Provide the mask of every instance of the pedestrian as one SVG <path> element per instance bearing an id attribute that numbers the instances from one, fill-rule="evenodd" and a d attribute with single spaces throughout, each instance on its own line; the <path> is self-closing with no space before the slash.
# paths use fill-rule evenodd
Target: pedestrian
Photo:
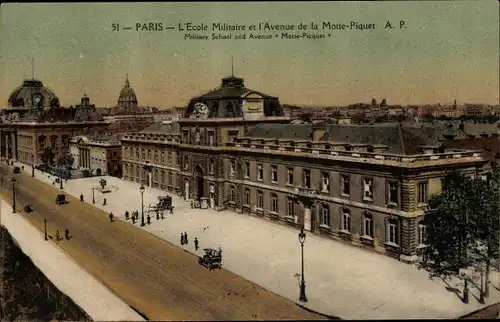
<path id="1" fill-rule="evenodd" d="M 105 199 L 104 197 L 103 204 L 104 205 L 106 205 L 107 201 L 106 197 Z"/>
<path id="2" fill-rule="evenodd" d="M 220 247 L 219 247 L 217 252 L 217 256 L 222 257 L 222 251 Z"/>
<path id="3" fill-rule="evenodd" d="M 194 243 L 196 252 L 197 251 L 199 247 L 198 243 L 199 245 L 199 243 L 197 238 L 195 236 Z"/>
<path id="4" fill-rule="evenodd" d="M 132 222 L 134 225 L 136 220 L 135 216 L 132 216 Z"/>
<path id="5" fill-rule="evenodd" d="M 56 241 L 59 241 L 60 239 L 60 234 L 58 229 L 56 232 Z"/>
<path id="6" fill-rule="evenodd" d="M 80 201 L 83 202 L 84 201 L 84 197 L 82 193 L 80 196 Z"/>
<path id="7" fill-rule="evenodd" d="M 184 239 L 184 235 L 185 234 L 181 233 L 181 245 L 184 245 L 185 243 Z"/>
<path id="8" fill-rule="evenodd" d="M 127 211 L 126 210 L 125 215 L 126 220 L 129 220 L 129 212 Z"/>
<path id="9" fill-rule="evenodd" d="M 70 238 L 69 231 L 67 228 L 65 231 L 65 236 L 66 240 L 69 240 Z"/>
<path id="10" fill-rule="evenodd" d="M 186 232 L 184 232 L 184 241 L 187 246 L 188 243 L 188 237 Z"/>
<path id="11" fill-rule="evenodd" d="M 113 217 L 114 217 L 112 212 L 110 212 L 109 216 L 111 224 L 113 221 Z"/>
<path id="12" fill-rule="evenodd" d="M 159 211 L 160 213 L 159 209 L 156 209 L 156 220 L 159 220 Z"/>
<path id="13" fill-rule="evenodd" d="M 150 225 L 151 223 L 151 218 L 149 214 L 147 216 L 147 224 Z"/>

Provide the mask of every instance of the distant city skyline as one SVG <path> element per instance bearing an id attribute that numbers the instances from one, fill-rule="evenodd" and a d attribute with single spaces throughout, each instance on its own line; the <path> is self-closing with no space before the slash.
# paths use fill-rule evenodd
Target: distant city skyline
<path id="1" fill-rule="evenodd" d="M 91 103 L 101 107 L 115 106 L 127 74 L 140 106 L 153 106 L 163 108 L 186 105 L 191 98 L 219 86 L 221 78 L 231 75 L 231 60 L 234 56 L 234 75 L 245 79 L 246 87 L 279 97 L 282 104 L 337 106 L 386 99 L 389 105 L 450 104 L 455 98 L 458 103 L 499 104 L 499 26 L 497 1 L 444 2 L 341 2 L 209 3 L 131 3 L 5 4 L 0 7 L 0 62 L 4 72 L 0 80 L 0 107 L 7 107 L 9 94 L 25 80 L 32 78 L 32 59 L 34 59 L 34 78 L 40 80 L 59 97 L 63 106 L 77 105 L 85 92 L 91 99 Z M 112 32 L 112 24 L 133 25 L 138 22 L 158 22 L 175 25 L 188 22 L 210 24 L 214 22 L 248 25 L 259 22 L 290 24 L 308 23 L 314 21 L 376 23 L 376 30 L 331 31 L 331 38 L 312 40 L 184 40 L 184 31 L 128 31 Z M 407 29 L 384 30 L 385 21 L 397 22 L 405 20 Z"/>

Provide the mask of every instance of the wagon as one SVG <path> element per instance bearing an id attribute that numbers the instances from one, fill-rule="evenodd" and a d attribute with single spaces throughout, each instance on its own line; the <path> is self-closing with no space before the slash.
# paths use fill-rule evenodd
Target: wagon
<path id="1" fill-rule="evenodd" d="M 218 255 L 218 252 L 214 249 L 208 248 L 202 249 L 205 253 L 203 256 L 198 258 L 198 263 L 210 269 L 217 268 L 221 269 L 222 263 L 222 256 Z"/>

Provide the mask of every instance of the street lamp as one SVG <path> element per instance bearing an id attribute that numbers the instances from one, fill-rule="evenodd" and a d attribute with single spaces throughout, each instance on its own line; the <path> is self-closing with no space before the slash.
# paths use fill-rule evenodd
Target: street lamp
<path id="1" fill-rule="evenodd" d="M 49 240 L 48 239 L 47 234 L 47 220 L 48 219 L 44 218 L 44 229 L 45 241 Z"/>
<path id="2" fill-rule="evenodd" d="M 141 196 L 141 206 L 142 210 L 141 217 L 141 226 L 145 226 L 144 217 L 144 206 L 143 197 L 145 189 L 144 185 L 142 183 L 140 188 Z"/>
<path id="3" fill-rule="evenodd" d="M 12 210 L 13 208 L 13 213 L 16 213 L 16 206 L 15 191 L 15 187 L 16 181 L 15 177 L 12 177 L 11 181 L 12 183 L 13 194 L 12 195 L 13 201 Z"/>
<path id="4" fill-rule="evenodd" d="M 63 179 L 60 175 L 59 180 L 60 178 L 60 189 L 63 189 Z"/>
<path id="5" fill-rule="evenodd" d="M 92 198 L 92 203 L 95 204 L 95 187 L 93 187 L 92 190 L 92 194 L 93 200 Z"/>
<path id="6" fill-rule="evenodd" d="M 301 243 L 301 270 L 302 268 L 300 287 L 300 295 L 299 300 L 302 302 L 308 302 L 305 291 L 304 269 L 304 245 L 306 237 L 306 234 L 302 228 L 299 234 L 298 234 L 300 245 Z"/>

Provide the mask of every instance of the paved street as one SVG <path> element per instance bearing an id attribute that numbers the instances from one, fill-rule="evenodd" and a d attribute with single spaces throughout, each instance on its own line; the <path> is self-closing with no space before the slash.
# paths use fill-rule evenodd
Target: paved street
<path id="1" fill-rule="evenodd" d="M 456 294 L 446 290 L 455 287 L 461 290 L 461 281 L 448 281 L 449 287 L 442 280 L 429 280 L 427 272 L 417 270 L 415 266 L 405 264 L 381 255 L 334 241 L 308 234 L 305 246 L 305 263 L 308 302 L 306 306 L 321 313 L 352 319 L 423 318 L 455 318 L 483 307 L 477 302 L 478 290 L 471 285 L 470 304 L 463 304 Z M 228 211 L 198 210 L 190 209 L 189 203 L 174 195 L 173 200 L 175 207 L 174 215 L 167 215 L 165 219 L 158 221 L 154 218 L 146 230 L 180 247 L 180 233 L 186 231 L 190 240 L 187 250 L 194 252 L 193 238 L 198 237 L 201 247 L 222 247 L 224 251 L 224 267 L 229 270 L 269 290 L 294 301 L 298 301 L 298 281 L 295 273 L 300 273 L 300 247 L 296 231 L 269 221 Z M 106 194 L 108 205 L 102 206 L 103 195 L 96 190 L 96 206 L 123 219 L 125 210 L 140 210 L 140 193 L 138 184 L 111 177 L 105 177 L 113 192 Z M 92 202 L 92 187 L 97 187 L 99 178 L 85 178 L 87 179 L 70 180 L 63 190 L 77 197 L 83 192 L 86 202 Z M 166 193 L 158 189 L 146 188 L 144 199 L 146 205 L 157 203 L 157 197 Z M 491 295 L 486 305 L 499 298 L 498 285 L 498 271 L 491 273 L 492 280 Z M 37 178 L 51 184 L 53 180 L 37 173 Z"/>
<path id="2" fill-rule="evenodd" d="M 86 270 L 100 281 L 127 303 L 152 320 L 220 320 L 243 319 L 322 319 L 317 314 L 309 313 L 288 300 L 269 292 L 242 278 L 226 270 L 217 270 L 211 271 L 199 265 L 194 256 L 156 237 L 120 220 L 110 223 L 107 214 L 90 205 L 70 197 L 70 204 L 55 206 L 54 201 L 58 190 L 28 176 L 24 175 L 17 175 L 17 205 L 19 210 L 26 204 L 35 204 L 35 212 L 28 214 L 21 213 L 35 226 L 43 232 L 43 217 L 48 218 L 48 232 L 52 236 L 57 228 L 62 234 L 67 227 L 73 237 L 70 241 L 60 241 L 59 246 L 72 257 Z M 2 186 L 10 189 L 10 177 L 2 164 L 0 178 Z M 11 190 L 1 194 L 7 202 L 11 202 Z"/>

